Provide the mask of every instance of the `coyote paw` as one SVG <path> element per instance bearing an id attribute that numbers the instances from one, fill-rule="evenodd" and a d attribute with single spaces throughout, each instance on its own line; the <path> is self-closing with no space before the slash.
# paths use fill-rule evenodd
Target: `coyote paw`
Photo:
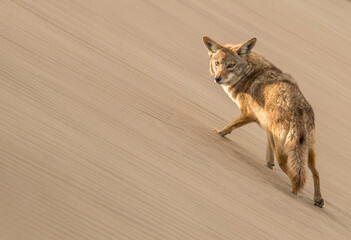
<path id="1" fill-rule="evenodd" d="M 319 197 L 315 198 L 315 200 L 314 205 L 319 207 L 322 208 L 324 204 L 324 201 L 322 197 Z"/>
<path id="2" fill-rule="evenodd" d="M 276 165 L 273 163 L 267 163 L 267 165 L 266 166 L 272 170 L 274 169 L 272 168 Z"/>
<path id="3" fill-rule="evenodd" d="M 223 137 L 228 134 L 228 132 L 222 131 L 220 131 L 216 129 L 214 129 L 214 133 L 215 132 L 221 136 Z"/>

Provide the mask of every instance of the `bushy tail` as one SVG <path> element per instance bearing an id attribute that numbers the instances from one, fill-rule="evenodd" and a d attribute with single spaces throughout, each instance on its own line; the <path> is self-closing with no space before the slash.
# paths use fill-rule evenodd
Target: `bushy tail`
<path id="1" fill-rule="evenodd" d="M 307 179 L 307 168 L 308 152 L 308 148 L 306 140 L 301 138 L 297 140 L 288 153 L 288 175 L 291 181 L 292 189 L 292 193 L 296 194 L 301 190 L 302 190 L 304 186 Z"/>

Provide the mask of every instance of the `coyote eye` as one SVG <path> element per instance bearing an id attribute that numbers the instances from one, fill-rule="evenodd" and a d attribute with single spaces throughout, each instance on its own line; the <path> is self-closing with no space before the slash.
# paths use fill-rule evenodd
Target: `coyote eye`
<path id="1" fill-rule="evenodd" d="M 228 68 L 232 68 L 236 65 L 234 64 L 230 64 L 226 67 Z"/>
<path id="2" fill-rule="evenodd" d="M 219 64 L 219 62 L 215 62 L 215 65 L 218 66 Z"/>

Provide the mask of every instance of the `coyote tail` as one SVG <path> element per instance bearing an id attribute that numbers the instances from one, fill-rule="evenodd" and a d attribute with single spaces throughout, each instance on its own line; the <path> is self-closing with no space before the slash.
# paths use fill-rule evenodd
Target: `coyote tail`
<path id="1" fill-rule="evenodd" d="M 300 133 L 298 137 L 292 140 L 290 147 L 289 145 L 288 160 L 287 162 L 288 166 L 288 175 L 291 181 L 292 189 L 292 193 L 296 194 L 303 189 L 307 179 L 307 168 L 308 150 L 308 146 L 306 137 L 306 132 L 303 131 L 303 133 Z"/>

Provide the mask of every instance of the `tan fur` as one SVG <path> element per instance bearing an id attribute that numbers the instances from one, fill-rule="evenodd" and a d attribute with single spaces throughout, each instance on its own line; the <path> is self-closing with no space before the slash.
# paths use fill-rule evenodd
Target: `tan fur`
<path id="1" fill-rule="evenodd" d="M 315 205 L 322 207 L 324 203 L 320 190 L 319 174 L 315 166 L 314 144 L 315 140 L 314 134 L 315 130 L 314 115 L 312 108 L 302 94 L 293 78 L 288 74 L 284 73 L 261 55 L 251 51 L 257 40 L 253 39 L 238 45 L 227 44 L 221 45 L 204 35 L 203 41 L 210 57 L 210 73 L 223 88 L 230 98 L 237 104 L 241 111 L 241 115 L 229 123 L 221 130 L 216 132 L 222 136 L 230 133 L 235 129 L 251 122 L 257 122 L 267 133 L 267 152 L 266 159 L 268 168 L 274 169 L 274 153 L 280 167 L 290 178 L 293 193 L 297 194 L 303 187 L 307 178 L 307 164 L 313 174 L 315 194 L 314 195 Z"/>

